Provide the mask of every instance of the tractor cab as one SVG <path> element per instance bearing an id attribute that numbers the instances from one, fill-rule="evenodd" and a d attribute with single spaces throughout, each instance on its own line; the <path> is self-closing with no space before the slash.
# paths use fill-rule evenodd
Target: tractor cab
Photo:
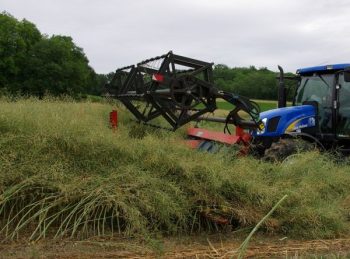
<path id="1" fill-rule="evenodd" d="M 346 75 L 349 71 L 346 71 L 350 64 L 336 64 L 338 65 L 316 66 L 318 67 L 305 68 L 297 70 L 297 73 L 300 77 L 293 101 L 293 105 L 296 106 L 315 103 L 317 109 L 318 125 L 318 133 L 322 134 L 325 137 L 341 139 L 341 138 L 350 139 L 350 83 Z"/>

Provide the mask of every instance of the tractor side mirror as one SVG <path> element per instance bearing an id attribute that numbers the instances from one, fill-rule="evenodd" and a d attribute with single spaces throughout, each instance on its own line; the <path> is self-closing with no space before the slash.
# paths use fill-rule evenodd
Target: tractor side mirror
<path id="1" fill-rule="evenodd" d="M 345 69 L 344 72 L 344 81 L 346 82 L 350 82 L 350 67 L 349 67 Z"/>

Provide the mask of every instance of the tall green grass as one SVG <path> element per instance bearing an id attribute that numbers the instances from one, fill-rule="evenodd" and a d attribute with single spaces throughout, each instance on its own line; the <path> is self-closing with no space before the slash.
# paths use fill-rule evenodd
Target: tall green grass
<path id="1" fill-rule="evenodd" d="M 215 155 L 193 151 L 183 145 L 184 130 L 173 133 L 136 124 L 130 120 L 130 114 L 122 108 L 105 103 L 77 103 L 73 101 L 49 99 L 40 101 L 33 99 L 10 101 L 3 99 L 0 103 L 0 234 L 2 238 L 15 238 L 23 236 L 35 239 L 47 236 L 64 237 L 84 237 L 94 235 L 146 235 L 154 233 L 171 234 L 193 233 L 205 231 L 219 231 L 222 227 L 208 215 L 213 214 L 229 219 L 233 228 L 254 227 L 281 197 L 287 194 L 288 198 L 263 225 L 262 231 L 306 238 L 342 236 L 349 233 L 350 192 L 350 169 L 348 163 L 339 164 L 327 156 L 314 152 L 299 154 L 279 164 L 271 164 L 248 157 L 237 158 L 233 149 L 227 148 Z M 119 111 L 120 125 L 114 133 L 108 124 L 108 114 L 114 107 Z"/>

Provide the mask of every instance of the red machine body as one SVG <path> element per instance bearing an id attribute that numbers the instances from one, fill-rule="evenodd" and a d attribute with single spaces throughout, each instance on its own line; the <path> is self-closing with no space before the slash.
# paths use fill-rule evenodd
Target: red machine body
<path id="1" fill-rule="evenodd" d="M 236 135 L 232 135 L 221 132 L 213 131 L 205 129 L 199 128 L 190 128 L 187 130 L 187 134 L 191 139 L 186 140 L 186 144 L 191 148 L 195 149 L 199 148 L 203 141 L 212 141 L 227 145 L 241 144 L 242 148 L 241 151 L 242 155 L 247 153 L 247 148 L 252 138 L 252 136 L 243 129 L 239 127 L 236 127 Z"/>

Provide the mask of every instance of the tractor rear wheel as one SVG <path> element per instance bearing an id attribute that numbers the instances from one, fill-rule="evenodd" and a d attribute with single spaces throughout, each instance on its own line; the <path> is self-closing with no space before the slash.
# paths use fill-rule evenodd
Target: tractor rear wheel
<path id="1" fill-rule="evenodd" d="M 282 161 L 288 157 L 289 156 L 298 152 L 310 151 L 316 148 L 315 144 L 309 142 L 302 139 L 298 139 L 288 138 L 286 139 L 280 139 L 279 141 L 272 143 L 271 147 L 265 150 L 264 155 L 264 160 L 273 162 L 277 162 Z"/>

